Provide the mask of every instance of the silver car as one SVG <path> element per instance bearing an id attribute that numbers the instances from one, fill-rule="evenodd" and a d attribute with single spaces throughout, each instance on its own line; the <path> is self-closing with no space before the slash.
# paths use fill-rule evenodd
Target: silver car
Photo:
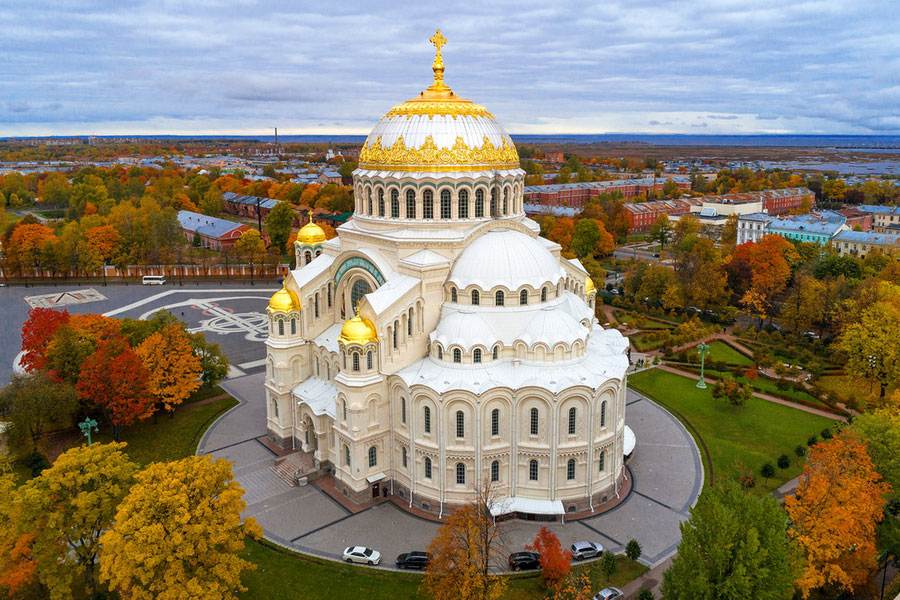
<path id="1" fill-rule="evenodd" d="M 571 555 L 574 560 L 582 560 L 599 556 L 605 551 L 603 547 L 600 543 L 582 541 L 580 542 L 573 543 L 570 548 Z"/>
<path id="2" fill-rule="evenodd" d="M 624 600 L 625 596 L 623 592 L 619 589 L 614 587 L 607 587 L 602 590 L 593 596 L 592 600 Z"/>

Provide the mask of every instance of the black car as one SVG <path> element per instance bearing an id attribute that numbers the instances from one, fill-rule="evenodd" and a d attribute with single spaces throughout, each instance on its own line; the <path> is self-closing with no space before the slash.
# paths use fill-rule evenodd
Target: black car
<path id="1" fill-rule="evenodd" d="M 508 559 L 509 568 L 514 571 L 540 568 L 540 554 L 535 552 L 527 551 L 511 553 Z"/>
<path id="2" fill-rule="evenodd" d="M 399 554 L 396 560 L 396 566 L 401 569 L 406 569 L 410 568 L 424 570 L 428 565 L 432 557 L 428 553 L 421 551 L 415 551 L 411 552 Z"/>

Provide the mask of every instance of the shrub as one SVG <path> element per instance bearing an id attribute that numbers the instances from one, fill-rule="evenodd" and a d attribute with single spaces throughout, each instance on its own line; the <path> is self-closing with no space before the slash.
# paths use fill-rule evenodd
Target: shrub
<path id="1" fill-rule="evenodd" d="M 818 443 L 818 436 L 814 434 L 808 438 L 807 442 L 807 446 L 810 447 Z"/>
<path id="2" fill-rule="evenodd" d="M 823 439 L 823 440 L 827 440 L 832 439 L 833 435 L 830 428 L 826 428 L 822 430 L 821 435 Z"/>
<path id="3" fill-rule="evenodd" d="M 628 558 L 636 562 L 640 557 L 642 553 L 642 548 L 640 544 L 634 539 L 630 539 L 626 546 L 625 553 Z"/>
<path id="4" fill-rule="evenodd" d="M 789 468 L 791 464 L 789 457 L 785 454 L 780 455 L 777 460 L 777 465 L 779 469 L 783 470 Z"/>
<path id="5" fill-rule="evenodd" d="M 770 462 L 766 462 L 766 463 L 762 465 L 760 472 L 761 476 L 766 480 L 766 484 L 769 478 L 774 477 L 776 473 L 774 465 Z"/>
<path id="6" fill-rule="evenodd" d="M 641 589 L 637 596 L 637 600 L 656 600 L 654 593 L 649 589 Z"/>
<path id="7" fill-rule="evenodd" d="M 32 477 L 36 477 L 40 475 L 44 469 L 48 468 L 51 466 L 46 456 L 37 450 L 35 450 L 26 458 L 26 462 L 31 471 Z"/>
<path id="8" fill-rule="evenodd" d="M 795 455 L 799 458 L 797 459 L 803 458 L 807 453 L 807 448 L 802 445 L 798 445 L 794 450 Z"/>

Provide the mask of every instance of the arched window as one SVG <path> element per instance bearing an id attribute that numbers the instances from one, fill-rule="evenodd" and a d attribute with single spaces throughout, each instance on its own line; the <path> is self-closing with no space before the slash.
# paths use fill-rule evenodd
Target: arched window
<path id="1" fill-rule="evenodd" d="M 541 293 L 541 302 L 543 303 L 547 301 L 547 288 L 546 286 L 542 288 Z"/>
<path id="2" fill-rule="evenodd" d="M 440 193 L 440 213 L 441 219 L 451 219 L 451 195 L 449 189 L 442 189 Z"/>
<path id="3" fill-rule="evenodd" d="M 502 214 L 504 215 L 508 214 L 508 188 L 507 188 L 503 190 L 503 195 Z"/>
<path id="4" fill-rule="evenodd" d="M 368 191 L 367 204 L 367 214 L 370 215 L 372 214 L 373 206 L 373 202 L 372 197 L 371 190 Z"/>
<path id="5" fill-rule="evenodd" d="M 297 331 L 297 319 L 292 317 L 291 322 L 291 328 L 290 326 L 291 331 L 291 335 L 296 335 Z"/>
<path id="6" fill-rule="evenodd" d="M 461 363 L 461 350 L 458 348 L 454 348 L 453 351 L 453 362 L 456 363 Z"/>
<path id="7" fill-rule="evenodd" d="M 480 295 L 478 290 L 473 290 L 471 293 L 471 304 L 474 305 L 479 305 L 480 303 Z"/>
<path id="8" fill-rule="evenodd" d="M 455 417 L 456 423 L 456 438 L 465 438 L 465 419 L 463 411 L 456 411 Z"/>
<path id="9" fill-rule="evenodd" d="M 343 353 L 342 351 L 341 357 L 342 355 L 343 368 L 346 369 L 347 362 L 346 359 L 346 353 Z"/>
<path id="10" fill-rule="evenodd" d="M 495 187 L 490 190 L 490 216 L 493 217 L 497 216 L 497 191 Z"/>
<path id="11" fill-rule="evenodd" d="M 533 459 L 529 461 L 529 480 L 534 481 L 538 481 L 538 460 Z"/>
<path id="12" fill-rule="evenodd" d="M 459 485 L 464 485 L 466 477 L 465 466 L 463 463 L 457 463 L 455 468 L 456 472 L 456 483 Z"/>
<path id="13" fill-rule="evenodd" d="M 567 480 L 575 480 L 575 469 L 576 463 L 575 459 L 569 459 L 567 462 Z"/>
<path id="14" fill-rule="evenodd" d="M 391 189 L 391 218 L 399 218 L 400 211 L 399 202 L 399 193 L 397 189 Z"/>
<path id="15" fill-rule="evenodd" d="M 504 306 L 505 302 L 505 296 L 503 291 L 502 290 L 498 290 L 495 294 L 495 305 L 498 306 Z"/>
<path id="16" fill-rule="evenodd" d="M 539 412 L 537 408 L 530 408 L 530 435 L 538 435 L 539 431 Z"/>
<path id="17" fill-rule="evenodd" d="M 482 353 L 480 349 L 475 349 L 473 352 L 473 362 L 476 363 L 481 363 L 482 361 Z"/>
<path id="18" fill-rule="evenodd" d="M 330 374 L 330 363 L 327 363 L 326 361 L 326 379 L 329 380 L 331 379 Z"/>
<path id="19" fill-rule="evenodd" d="M 373 355 L 372 351 L 368 351 L 367 354 L 367 369 L 371 370 L 373 367 Z"/>
<path id="20" fill-rule="evenodd" d="M 398 337 L 397 328 L 399 324 L 397 321 L 395 321 L 392 333 L 392 339 L 393 349 L 396 350 L 398 349 Z"/>
<path id="21" fill-rule="evenodd" d="M 484 218 L 484 193 L 483 189 L 478 189 L 475 193 L 475 218 Z"/>
<path id="22" fill-rule="evenodd" d="M 433 219 L 434 202 L 433 201 L 433 192 L 430 190 L 425 190 L 423 193 L 423 219 Z"/>
<path id="23" fill-rule="evenodd" d="M 411 307 L 408 312 L 407 319 L 407 335 L 412 337 L 413 331 L 413 310 Z"/>
<path id="24" fill-rule="evenodd" d="M 316 360 L 315 363 L 315 368 L 317 378 L 319 375 L 320 377 L 320 364 L 318 360 Z"/>
<path id="25" fill-rule="evenodd" d="M 315 318 L 319 318 L 319 297 L 317 292 L 314 296 L 314 316 Z"/>
<path id="26" fill-rule="evenodd" d="M 385 211 L 384 190 L 379 188 L 378 193 L 378 216 L 385 216 Z"/>
<path id="27" fill-rule="evenodd" d="M 524 289 L 520 291 L 519 295 L 519 299 L 520 305 L 527 305 L 528 303 L 528 291 Z"/>
<path id="28" fill-rule="evenodd" d="M 401 422 L 405 424 L 406 422 L 406 399 L 405 397 L 401 397 Z"/>
<path id="29" fill-rule="evenodd" d="M 496 361 L 499 357 L 499 346 L 495 345 L 492 350 L 492 360 Z"/>
<path id="30" fill-rule="evenodd" d="M 458 299 L 458 295 L 457 290 L 455 287 L 451 287 L 451 302 L 456 303 L 457 303 Z"/>
<path id="31" fill-rule="evenodd" d="M 329 282 L 327 286 L 327 304 L 328 308 L 332 308 L 332 284 Z"/>
<path id="32" fill-rule="evenodd" d="M 359 352 L 353 352 L 352 355 L 352 368 L 354 372 L 358 372 L 360 368 L 359 356 Z"/>
<path id="33" fill-rule="evenodd" d="M 496 461 L 492 461 L 490 468 L 490 482 L 499 482 L 499 461 L 495 460 Z"/>
<path id="34" fill-rule="evenodd" d="M 491 413 L 491 436 L 499 436 L 500 418 L 500 413 L 499 409 L 494 408 Z"/>
<path id="35" fill-rule="evenodd" d="M 406 219 L 416 219 L 416 205 L 415 192 L 411 189 L 406 190 Z"/>
<path id="36" fill-rule="evenodd" d="M 408 466 L 408 454 L 407 449 L 404 445 L 402 448 L 402 466 L 405 468 L 409 467 Z"/>
<path id="37" fill-rule="evenodd" d="M 424 431 L 425 433 L 430 434 L 431 432 L 431 411 L 429 406 L 425 406 L 423 411 Z"/>
<path id="38" fill-rule="evenodd" d="M 285 332 L 284 324 L 284 320 L 279 318 L 277 322 L 278 322 L 278 332 L 279 336 L 284 336 Z"/>
<path id="39" fill-rule="evenodd" d="M 568 412 L 568 434 L 573 436 L 576 432 L 576 421 L 577 411 L 575 407 L 571 407 Z"/>
<path id="40" fill-rule="evenodd" d="M 310 251 L 306 251 L 305 254 L 305 262 L 306 264 L 310 263 L 312 259 L 312 255 Z"/>
<path id="41" fill-rule="evenodd" d="M 462 219 L 468 218 L 468 195 L 469 195 L 467 190 L 460 190 L 458 193 L 458 217 Z"/>
<path id="42" fill-rule="evenodd" d="M 437 354 L 437 358 L 440 360 L 444 359 L 443 358 L 443 351 L 442 346 L 438 344 L 439 345 L 436 345 Z"/>
<path id="43" fill-rule="evenodd" d="M 346 445 L 344 445 L 344 451 L 345 465 L 349 467 L 351 463 L 350 448 Z"/>
<path id="44" fill-rule="evenodd" d="M 368 451 L 368 464 L 370 468 L 377 466 L 377 450 L 375 446 L 371 446 Z"/>
<path id="45" fill-rule="evenodd" d="M 424 475 L 426 479 L 432 479 L 432 462 L 430 458 L 426 457 L 424 461 Z"/>
<path id="46" fill-rule="evenodd" d="M 342 417 L 343 421 L 347 421 L 347 405 L 345 400 L 342 400 Z"/>
<path id="47" fill-rule="evenodd" d="M 601 404 L 600 415 L 600 426 L 601 428 L 606 426 L 607 401 L 604 400 Z"/>
<path id="48" fill-rule="evenodd" d="M 604 472 L 605 468 L 605 454 L 606 454 L 605 450 L 600 453 L 598 462 L 599 464 L 599 471 L 600 473 Z"/>

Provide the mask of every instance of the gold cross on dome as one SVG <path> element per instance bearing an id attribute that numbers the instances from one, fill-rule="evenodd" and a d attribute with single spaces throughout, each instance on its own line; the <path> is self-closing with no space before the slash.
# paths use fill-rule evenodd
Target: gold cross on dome
<path id="1" fill-rule="evenodd" d="M 436 48 L 438 53 L 440 53 L 441 49 L 447 42 L 446 38 L 442 34 L 441 30 L 439 28 L 436 32 L 429 40 Z"/>

